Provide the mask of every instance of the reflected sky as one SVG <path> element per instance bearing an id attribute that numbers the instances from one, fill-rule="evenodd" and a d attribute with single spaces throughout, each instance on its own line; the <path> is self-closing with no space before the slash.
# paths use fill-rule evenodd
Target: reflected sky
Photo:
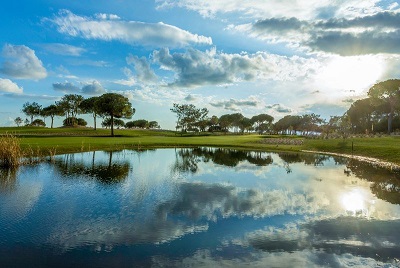
<path id="1" fill-rule="evenodd" d="M 204 267 L 250 265 L 263 267 L 274 264 L 279 267 L 308 266 L 344 267 L 357 265 L 369 267 L 398 265 L 400 257 L 400 237 L 397 231 L 400 226 L 399 185 L 400 175 L 355 161 L 321 155 L 255 152 L 205 148 L 189 149 L 165 149 L 142 151 L 94 152 L 57 156 L 54 163 L 44 163 L 34 166 L 23 166 L 15 171 L 2 171 L 0 185 L 0 262 L 5 265 L 40 267 L 85 265 L 94 267 L 116 265 L 121 266 L 165 267 L 188 266 Z M 30 258 L 17 258 L 22 253 Z"/>

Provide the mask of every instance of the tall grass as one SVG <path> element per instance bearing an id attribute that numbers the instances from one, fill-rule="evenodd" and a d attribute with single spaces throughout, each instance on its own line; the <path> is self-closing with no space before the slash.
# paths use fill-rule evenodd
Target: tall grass
<path id="1" fill-rule="evenodd" d="M 3 167 L 11 168 L 16 167 L 21 164 L 21 159 L 23 155 L 20 145 L 19 139 L 15 136 L 11 134 L 7 133 L 6 133 L 0 136 L 0 166 Z"/>

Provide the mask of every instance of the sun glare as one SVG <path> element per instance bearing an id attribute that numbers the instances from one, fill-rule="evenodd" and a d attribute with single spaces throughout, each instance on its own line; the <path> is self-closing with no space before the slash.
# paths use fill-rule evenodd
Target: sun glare
<path id="1" fill-rule="evenodd" d="M 353 190 L 353 191 L 343 194 L 341 198 L 341 202 L 346 212 L 351 213 L 352 215 L 361 214 L 359 213 L 364 214 L 366 211 L 366 207 L 365 200 L 363 195 L 360 191 L 356 190 Z"/>
<path id="2" fill-rule="evenodd" d="M 322 69 L 320 74 L 317 79 L 321 86 L 326 87 L 331 90 L 339 90 L 337 92 L 339 96 L 343 96 L 345 92 L 351 92 L 355 95 L 359 94 L 366 90 L 380 78 L 384 70 L 384 61 L 378 56 L 367 55 L 368 56 L 336 57 L 329 62 L 326 67 Z"/>

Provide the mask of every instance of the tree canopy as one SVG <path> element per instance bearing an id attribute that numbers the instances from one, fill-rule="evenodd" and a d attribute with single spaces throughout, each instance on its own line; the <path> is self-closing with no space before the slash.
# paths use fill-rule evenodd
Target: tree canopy
<path id="1" fill-rule="evenodd" d="M 135 112 L 135 109 L 133 109 L 131 104 L 128 99 L 122 95 L 115 93 L 107 93 L 100 96 L 95 102 L 95 109 L 99 114 L 101 116 L 110 117 L 111 121 L 111 136 L 114 136 L 114 118 L 126 118 L 128 119 L 132 117 Z"/>
<path id="2" fill-rule="evenodd" d="M 23 104 L 23 107 L 22 112 L 28 116 L 29 118 L 30 116 L 30 122 L 32 125 L 33 121 L 33 118 L 39 116 L 40 116 L 42 106 L 35 102 L 29 103 L 31 102 L 27 102 Z"/>
<path id="3" fill-rule="evenodd" d="M 388 126 L 387 130 L 389 135 L 392 131 L 392 124 L 394 113 L 399 108 L 400 88 L 400 79 L 390 79 L 385 81 L 381 82 L 375 84 L 369 89 L 368 94 L 376 106 L 383 105 L 387 108 L 386 112 L 388 120 Z"/>

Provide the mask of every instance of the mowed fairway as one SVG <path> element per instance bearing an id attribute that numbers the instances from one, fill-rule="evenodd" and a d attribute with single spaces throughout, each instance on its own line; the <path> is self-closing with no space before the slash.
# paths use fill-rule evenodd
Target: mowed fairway
<path id="1" fill-rule="evenodd" d="M 29 149 L 44 155 L 48 155 L 50 151 L 57 154 L 99 150 L 143 149 L 151 148 L 204 146 L 269 151 L 299 151 L 306 150 L 358 155 L 377 158 L 382 160 L 400 164 L 400 136 L 390 136 L 367 138 L 329 139 L 306 139 L 296 136 L 288 136 L 248 134 L 243 135 L 237 134 L 194 134 L 182 136 L 171 131 L 147 130 L 115 130 L 115 137 L 110 137 L 110 129 L 104 129 L 95 130 L 88 128 L 56 128 L 52 129 L 33 127 L 16 127 L 12 128 L 0 128 L 0 134 L 9 133 L 19 136 L 23 151 Z M 261 142 L 265 139 L 303 139 L 304 143 L 300 145 L 270 144 Z"/>

